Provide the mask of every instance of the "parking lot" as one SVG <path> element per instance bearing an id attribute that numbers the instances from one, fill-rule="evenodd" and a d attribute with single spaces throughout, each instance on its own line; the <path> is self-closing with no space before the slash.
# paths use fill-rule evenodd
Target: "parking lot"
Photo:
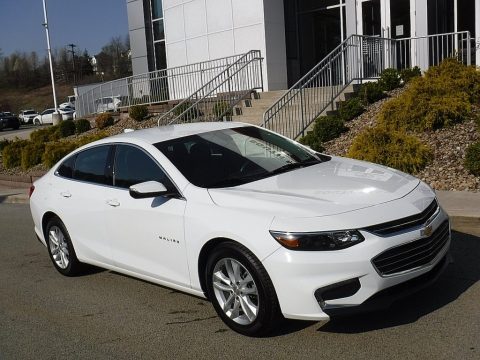
<path id="1" fill-rule="evenodd" d="M 30 135 L 30 133 L 39 128 L 38 126 L 30 125 L 32 124 L 26 125 L 21 124 L 21 128 L 17 130 L 7 129 L 0 132 L 0 141 L 5 139 L 12 140 L 18 137 L 18 138 L 23 139 L 28 139 Z"/>
<path id="2" fill-rule="evenodd" d="M 51 264 L 46 250 L 35 238 L 28 205 L 0 204 L 0 359 L 111 358 L 210 358 L 260 358 L 399 359 L 480 359 L 480 238 L 460 233 L 454 233 L 452 244 L 453 263 L 433 286 L 397 303 L 387 311 L 351 317 L 325 323 L 299 322 L 287 322 L 272 337 L 253 339 L 239 335 L 228 329 L 216 315 L 208 301 L 115 273 L 96 269 L 81 277 L 67 278 L 58 274 Z"/>

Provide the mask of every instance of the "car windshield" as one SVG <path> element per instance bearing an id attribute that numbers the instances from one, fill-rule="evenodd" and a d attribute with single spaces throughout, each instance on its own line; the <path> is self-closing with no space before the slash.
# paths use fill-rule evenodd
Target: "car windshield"
<path id="1" fill-rule="evenodd" d="M 24 115 L 32 115 L 36 113 L 33 111 L 24 111 Z"/>
<path id="2" fill-rule="evenodd" d="M 313 165 L 321 162 L 323 158 L 297 144 L 271 132 L 255 127 L 248 126 L 207 132 L 157 143 L 155 145 L 179 170 L 194 185 L 205 188 L 231 187 L 262 179 L 299 168 Z"/>

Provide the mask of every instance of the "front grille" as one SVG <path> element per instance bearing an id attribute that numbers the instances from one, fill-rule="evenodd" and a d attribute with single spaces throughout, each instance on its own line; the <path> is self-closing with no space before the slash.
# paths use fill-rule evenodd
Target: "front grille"
<path id="1" fill-rule="evenodd" d="M 433 261 L 447 243 L 449 238 L 449 223 L 446 219 L 430 237 L 424 238 L 402 245 L 390 249 L 375 257 L 372 261 L 374 266 L 380 275 L 385 276 L 391 275 L 415 269 L 426 265 Z"/>
<path id="2" fill-rule="evenodd" d="M 421 213 L 400 219 L 364 228 L 364 230 L 368 231 L 380 236 L 385 236 L 405 229 L 409 229 L 418 226 L 423 225 L 437 212 L 438 208 L 438 204 L 435 198 L 430 205 L 423 211 Z"/>

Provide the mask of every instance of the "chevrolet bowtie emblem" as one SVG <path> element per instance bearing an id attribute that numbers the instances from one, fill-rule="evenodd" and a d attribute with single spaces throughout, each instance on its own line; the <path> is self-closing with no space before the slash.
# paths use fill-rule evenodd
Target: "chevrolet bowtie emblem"
<path id="1" fill-rule="evenodd" d="M 432 234 L 433 230 L 432 225 L 428 225 L 423 229 L 421 231 L 421 236 L 425 237 L 429 237 Z"/>

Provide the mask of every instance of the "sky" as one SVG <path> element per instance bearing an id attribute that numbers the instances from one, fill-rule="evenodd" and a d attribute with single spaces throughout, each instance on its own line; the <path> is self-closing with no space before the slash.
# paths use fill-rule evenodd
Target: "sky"
<path id="1" fill-rule="evenodd" d="M 128 34 L 128 26 L 126 0 L 46 0 L 51 43 L 52 49 L 57 49 L 72 43 L 78 46 L 77 51 L 83 52 L 86 48 L 90 55 L 97 54 L 112 37 L 121 36 L 123 40 Z M 45 31 L 42 25 L 44 21 L 43 6 L 42 0 L 0 0 L 0 47 L 2 54 L 6 56 L 16 51 L 27 52 L 35 51 L 41 56 L 46 54 L 47 45 Z"/>

